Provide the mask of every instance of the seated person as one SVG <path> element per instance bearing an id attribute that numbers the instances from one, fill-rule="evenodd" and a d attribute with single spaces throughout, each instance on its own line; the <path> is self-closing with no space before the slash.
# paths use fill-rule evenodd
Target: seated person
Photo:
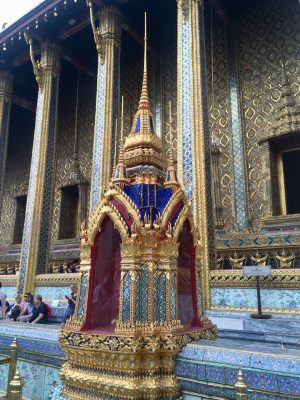
<path id="1" fill-rule="evenodd" d="M 76 260 L 72 260 L 74 261 L 70 263 L 65 266 L 64 271 L 66 273 L 76 273 L 77 271 L 76 267 L 78 263 L 76 263 Z"/>
<path id="2" fill-rule="evenodd" d="M 71 286 L 71 293 L 70 297 L 66 295 L 67 296 L 65 296 L 68 301 L 68 307 L 65 313 L 63 318 L 62 325 L 63 326 L 70 317 L 74 314 L 76 302 L 78 286 L 74 284 L 72 285 Z"/>
<path id="3" fill-rule="evenodd" d="M 21 312 L 21 305 L 22 297 L 21 295 L 17 295 L 15 298 L 15 303 L 7 314 L 7 318 L 9 319 L 13 319 L 15 322 L 19 316 Z"/>
<path id="4" fill-rule="evenodd" d="M 34 306 L 31 315 L 29 319 L 29 323 L 34 323 L 47 324 L 48 322 L 48 309 L 46 305 L 42 300 L 42 296 L 41 295 L 38 295 L 34 296 Z"/>
<path id="5" fill-rule="evenodd" d="M 17 317 L 17 321 L 22 322 L 28 322 L 28 321 L 30 318 L 34 305 L 33 299 L 33 295 L 29 292 L 28 292 L 23 295 L 23 299 L 21 303 L 21 312 L 18 318 Z"/>
<path id="6" fill-rule="evenodd" d="M 9 302 L 6 300 L 5 303 L 5 313 L 6 317 L 8 313 L 9 312 L 11 307 Z"/>

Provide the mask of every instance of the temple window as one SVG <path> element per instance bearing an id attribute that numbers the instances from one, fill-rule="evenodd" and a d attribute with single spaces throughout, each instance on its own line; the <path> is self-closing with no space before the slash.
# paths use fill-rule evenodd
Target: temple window
<path id="1" fill-rule="evenodd" d="M 76 238 L 79 233 L 79 189 L 77 185 L 61 188 L 61 205 L 60 216 L 59 235 L 59 239 L 69 239 Z"/>
<path id="2" fill-rule="evenodd" d="M 299 176 L 300 154 L 300 149 L 295 150 L 287 151 L 281 153 L 282 165 L 282 181 L 284 185 L 284 193 L 283 206 L 284 204 L 286 214 L 293 214 L 300 213 L 300 193 Z"/>
<path id="3" fill-rule="evenodd" d="M 300 147 L 296 145 L 296 143 L 279 140 L 274 140 L 270 142 L 271 158 L 271 183 L 272 193 L 273 215 L 288 215 L 300 213 L 300 197 L 299 174 L 298 170 L 300 163 Z"/>
<path id="4" fill-rule="evenodd" d="M 13 238 L 13 244 L 20 244 L 22 243 L 23 231 L 25 219 L 27 197 L 26 195 L 22 195 L 15 198 L 16 202 L 16 214 L 14 231 Z"/>

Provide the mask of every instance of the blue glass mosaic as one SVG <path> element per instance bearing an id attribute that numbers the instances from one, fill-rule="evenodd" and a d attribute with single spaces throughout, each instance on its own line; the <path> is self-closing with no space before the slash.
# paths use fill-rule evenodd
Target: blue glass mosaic
<path id="1" fill-rule="evenodd" d="M 84 315 L 86 299 L 87 291 L 88 275 L 87 273 L 83 273 L 81 277 L 80 294 L 79 298 L 78 307 L 77 318 L 82 321 L 84 319 Z"/>
<path id="2" fill-rule="evenodd" d="M 247 206 L 245 182 L 244 159 L 244 153 L 242 133 L 242 127 L 239 100 L 239 91 L 238 72 L 235 37 L 233 30 L 229 30 L 228 35 L 228 48 L 229 70 L 230 105 L 231 119 L 232 145 L 234 177 L 234 187 L 236 222 L 239 229 L 245 229 L 247 226 Z"/>
<path id="3" fill-rule="evenodd" d="M 146 213 L 153 223 L 158 214 L 158 211 L 161 215 L 165 208 L 173 193 L 171 188 L 165 188 L 161 186 L 157 185 L 137 184 L 132 185 L 124 187 L 124 191 L 131 199 L 136 205 L 139 209 L 141 214 L 142 220 Z"/>
<path id="4" fill-rule="evenodd" d="M 130 273 L 128 272 L 126 273 L 125 274 L 123 280 L 123 296 L 122 315 L 122 321 L 129 321 L 130 319 L 130 283 L 131 285 Z"/>
<path id="5" fill-rule="evenodd" d="M 103 144 L 104 120 L 105 104 L 105 94 L 106 90 L 105 86 L 106 78 L 105 80 L 106 71 L 105 64 L 98 63 L 97 84 L 96 100 L 95 123 L 94 141 L 93 152 L 93 164 L 91 184 L 91 199 L 90 212 L 92 212 L 96 207 L 101 198 L 101 176 L 102 160 L 103 156 L 102 152 Z"/>
<path id="6" fill-rule="evenodd" d="M 141 269 L 137 276 L 136 283 L 136 306 L 135 315 L 137 321 L 144 321 L 144 322 L 148 321 L 148 307 L 149 285 L 149 279 L 148 264 L 144 263 L 141 267 Z"/>

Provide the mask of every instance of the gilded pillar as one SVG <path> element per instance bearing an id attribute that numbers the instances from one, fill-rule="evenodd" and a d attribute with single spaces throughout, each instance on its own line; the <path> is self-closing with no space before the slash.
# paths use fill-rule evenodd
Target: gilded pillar
<path id="1" fill-rule="evenodd" d="M 11 74 L 7 71 L 0 71 L 0 216 L 1 214 L 3 195 L 3 190 L 5 170 L 6 162 L 7 150 L 10 116 L 11 103 L 13 91 L 13 78 Z"/>
<path id="2" fill-rule="evenodd" d="M 215 224 L 215 229 L 219 230 L 224 228 L 223 208 L 221 198 L 221 190 L 220 173 L 219 166 L 220 162 L 221 150 L 216 137 L 216 139 L 211 145 L 212 172 L 212 179 L 213 189 L 212 191 L 213 197 Z"/>
<path id="3" fill-rule="evenodd" d="M 20 264 L 20 269 L 18 287 L 18 292 L 34 290 L 34 279 L 36 274 L 45 272 L 48 261 L 48 255 L 53 199 L 53 186 L 55 170 L 56 147 L 57 135 L 56 131 L 57 121 L 58 90 L 59 86 L 60 62 L 60 51 L 58 45 L 50 40 L 41 44 L 41 56 L 40 61 L 36 62 L 34 58 L 31 38 L 25 37 L 30 47 L 31 58 L 38 85 L 38 97 L 31 164 L 29 185 Z"/>
<path id="4" fill-rule="evenodd" d="M 208 117 L 206 99 L 206 75 L 204 37 L 203 10 L 202 0 L 178 0 L 178 49 L 177 53 L 178 57 L 177 108 L 178 116 L 177 124 L 178 136 L 178 175 L 185 187 L 187 197 L 192 201 L 192 207 L 200 239 L 202 266 L 201 280 L 202 288 L 202 300 L 203 310 L 209 308 L 210 301 L 209 278 L 209 271 L 214 262 L 215 257 L 214 250 L 214 236 L 211 189 L 210 179 L 211 175 L 210 150 L 208 124 Z"/>
<path id="5" fill-rule="evenodd" d="M 99 11 L 99 28 L 95 26 L 92 2 L 88 0 L 88 5 L 90 9 L 91 22 L 98 54 L 98 66 L 97 81 L 96 102 L 95 123 L 93 157 L 93 165 L 91 187 L 91 202 L 90 213 L 94 210 L 101 198 L 104 191 L 108 189 L 109 181 L 111 177 L 113 167 L 115 142 L 115 129 L 114 125 L 115 121 L 118 117 L 119 109 L 120 66 L 121 23 L 120 11 L 112 7 L 106 7 Z"/>
<path id="6" fill-rule="evenodd" d="M 272 196 L 271 173 L 271 158 L 270 145 L 268 141 L 266 141 L 261 144 L 262 156 L 262 169 L 263 185 L 262 189 L 263 201 L 263 208 L 262 212 L 264 217 L 269 217 L 273 215 L 273 205 Z"/>

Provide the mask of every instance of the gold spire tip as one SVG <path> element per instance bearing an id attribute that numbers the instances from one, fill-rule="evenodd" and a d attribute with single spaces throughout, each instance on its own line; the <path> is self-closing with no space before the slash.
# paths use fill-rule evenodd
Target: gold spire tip
<path id="1" fill-rule="evenodd" d="M 149 109 L 149 105 L 148 86 L 147 65 L 147 14 L 145 11 L 144 18 L 145 16 L 144 23 L 145 24 L 144 31 L 144 69 L 143 74 L 142 91 L 140 100 L 139 105 L 139 109 Z"/>

